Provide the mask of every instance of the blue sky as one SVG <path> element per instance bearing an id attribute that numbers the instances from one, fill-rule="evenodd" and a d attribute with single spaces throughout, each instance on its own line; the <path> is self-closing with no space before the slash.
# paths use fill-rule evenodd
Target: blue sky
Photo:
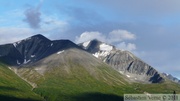
<path id="1" fill-rule="evenodd" d="M 155 68 L 161 72 L 165 72 L 174 75 L 180 79 L 180 53 L 179 55 L 180 47 L 180 6 L 180 0 L 0 0 L 0 13 L 1 11 L 0 20 L 0 44 L 11 43 L 36 34 L 42 34 L 51 39 L 69 39 L 74 42 L 77 43 L 85 41 L 96 38 L 102 41 L 105 41 L 116 46 L 120 49 L 125 49 L 130 51 Z"/>

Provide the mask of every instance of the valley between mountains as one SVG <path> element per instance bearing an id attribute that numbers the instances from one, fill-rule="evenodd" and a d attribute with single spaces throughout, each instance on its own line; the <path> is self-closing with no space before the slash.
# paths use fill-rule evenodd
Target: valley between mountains
<path id="1" fill-rule="evenodd" d="M 39 34 L 17 42 L 8 44 L 0 45 L 0 100 L 5 101 L 123 101 L 123 94 L 143 94 L 147 92 L 151 94 L 172 94 L 175 89 L 177 94 L 180 93 L 180 85 L 176 82 L 171 79 L 167 75 L 160 73 L 154 68 L 128 51 L 116 49 L 116 47 L 100 41 L 96 40 L 91 40 L 87 42 L 81 43 L 77 45 L 69 40 L 51 40 Z"/>

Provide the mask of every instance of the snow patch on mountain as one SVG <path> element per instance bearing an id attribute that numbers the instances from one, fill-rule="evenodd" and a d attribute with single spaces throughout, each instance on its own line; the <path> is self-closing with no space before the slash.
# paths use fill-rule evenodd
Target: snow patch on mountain
<path id="1" fill-rule="evenodd" d="M 165 73 L 164 74 L 164 75 L 169 76 L 171 74 Z"/>
<path id="2" fill-rule="evenodd" d="M 125 75 L 129 78 L 131 77 L 129 75 Z"/>
<path id="3" fill-rule="evenodd" d="M 18 47 L 16 46 L 22 42 L 22 41 L 23 40 L 13 43 L 14 47 Z"/>
<path id="4" fill-rule="evenodd" d="M 87 47 L 91 41 L 86 41 L 88 42 L 84 42 L 83 45 L 84 48 L 88 48 Z"/>
<path id="5" fill-rule="evenodd" d="M 35 55 L 31 55 L 32 58 L 36 56 Z"/>
<path id="6" fill-rule="evenodd" d="M 18 61 L 20 60 L 17 60 L 17 64 L 19 65 L 22 64 Z"/>
<path id="7" fill-rule="evenodd" d="M 98 52 L 97 52 L 94 54 L 93 55 L 98 58 L 101 57 L 105 57 L 111 53 L 107 51 L 100 51 Z"/>
<path id="8" fill-rule="evenodd" d="M 30 59 L 28 60 L 24 59 L 24 63 L 22 64 L 26 64 L 30 62 L 31 60 Z"/>
<path id="9" fill-rule="evenodd" d="M 64 50 L 57 52 L 57 54 L 60 54 L 64 52 Z"/>
<path id="10" fill-rule="evenodd" d="M 17 43 L 13 43 L 14 47 L 18 46 L 17 45 Z"/>

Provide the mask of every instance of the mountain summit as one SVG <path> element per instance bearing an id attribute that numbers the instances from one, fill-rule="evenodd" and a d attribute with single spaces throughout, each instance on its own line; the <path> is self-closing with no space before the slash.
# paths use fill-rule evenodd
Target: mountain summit
<path id="1" fill-rule="evenodd" d="M 48 39 L 42 35 L 38 34 L 23 40 L 16 42 L 12 44 L 0 45 L 0 60 L 9 65 L 16 66 L 20 66 L 32 63 L 44 58 L 54 53 L 64 49 L 71 48 L 80 48 L 77 45 L 72 42 L 68 40 L 58 40 L 52 41 Z"/>

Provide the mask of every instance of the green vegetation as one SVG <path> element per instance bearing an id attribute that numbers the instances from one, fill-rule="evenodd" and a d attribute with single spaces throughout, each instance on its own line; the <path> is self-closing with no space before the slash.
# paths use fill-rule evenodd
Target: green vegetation
<path id="1" fill-rule="evenodd" d="M 34 89 L 34 91 L 42 96 L 46 99 L 51 100 L 70 101 L 82 101 L 86 99 L 87 100 L 97 100 L 97 101 L 101 100 L 110 101 L 113 99 L 116 101 L 121 100 L 124 92 L 129 92 L 127 93 L 134 92 L 132 88 L 127 86 L 128 83 L 123 79 L 119 76 L 115 76 L 119 74 L 118 73 L 112 69 L 108 67 L 93 67 L 98 73 L 91 74 L 83 67 L 77 64 L 75 65 L 71 65 L 69 69 L 69 72 L 66 71 L 63 66 L 57 67 L 52 69 L 48 72 L 45 75 L 45 80 L 40 83 L 37 88 Z"/>
<path id="2" fill-rule="evenodd" d="M 38 95 L 32 91 L 31 92 L 32 87 L 27 83 L 20 78 L 12 71 L 6 66 L 0 63 L 0 100 L 3 101 L 26 101 L 24 100 L 29 101 L 35 101 L 42 100 L 42 98 Z"/>
<path id="3" fill-rule="evenodd" d="M 138 83 L 131 85 L 135 87 L 132 88 L 134 88 L 139 92 L 144 93 L 142 92 L 147 92 L 153 94 L 172 94 L 174 90 L 175 91 L 176 91 L 177 94 L 180 94 L 180 85 L 176 83 L 172 82 L 168 80 L 167 81 L 162 83 L 156 84 L 140 84 Z"/>
<path id="4" fill-rule="evenodd" d="M 72 63 L 68 63 L 74 65 L 70 65 L 68 72 L 65 70 L 64 66 L 56 67 L 52 69 L 45 74 L 45 80 L 40 83 L 39 82 L 38 88 L 34 89 L 34 91 L 44 97 L 45 99 L 50 100 L 71 101 L 81 101 L 85 100 L 90 101 L 97 101 L 101 100 L 106 101 L 115 101 L 122 100 L 123 98 L 123 94 L 132 93 L 141 93 L 141 94 L 145 92 L 156 94 L 157 93 L 171 93 L 178 88 L 180 88 L 178 85 L 169 81 L 164 83 L 158 84 L 145 84 L 133 83 L 129 83 L 122 78 L 124 77 L 114 70 L 110 68 L 105 66 L 97 67 L 91 67 L 97 72 L 93 74 L 92 74 L 82 66 L 78 64 Z"/>

